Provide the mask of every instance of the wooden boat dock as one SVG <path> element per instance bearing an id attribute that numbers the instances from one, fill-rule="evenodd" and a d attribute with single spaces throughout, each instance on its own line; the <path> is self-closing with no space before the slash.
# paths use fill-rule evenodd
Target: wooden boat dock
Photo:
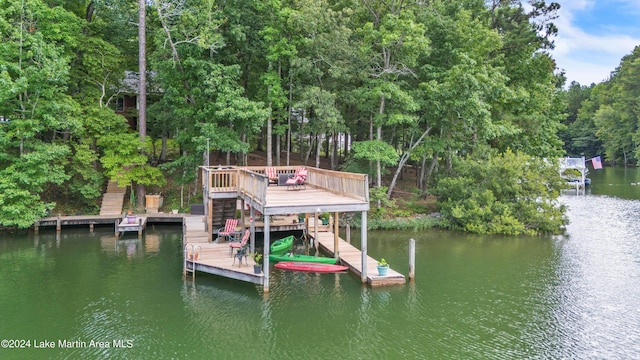
<path id="1" fill-rule="evenodd" d="M 391 269 L 386 277 L 377 276 L 377 261 L 366 254 L 367 232 L 361 232 L 362 249 L 359 250 L 337 237 L 339 212 L 361 212 L 361 229 L 367 229 L 367 212 L 369 208 L 368 182 L 366 174 L 355 174 L 307 167 L 308 173 L 304 188 L 282 186 L 278 184 L 270 185 L 269 180 L 265 174 L 265 167 L 230 167 L 202 167 L 205 193 L 205 211 L 204 232 L 200 232 L 196 241 L 190 234 L 191 230 L 185 228 L 184 249 L 185 259 L 184 270 L 185 274 L 194 274 L 198 271 L 254 283 L 261 284 L 265 293 L 269 291 L 269 248 L 271 231 L 275 231 L 272 227 L 287 227 L 291 230 L 303 228 L 311 236 L 317 236 L 325 251 L 332 252 L 337 245 L 339 257 L 362 281 L 372 286 L 379 286 L 405 283 L 404 276 Z M 228 244 L 215 244 L 214 239 L 213 214 L 218 202 L 224 199 L 231 199 L 240 203 L 242 228 L 251 230 L 250 252 L 255 252 L 255 231 L 262 231 L 264 235 L 263 262 L 262 274 L 253 274 L 253 260 L 249 256 L 241 267 L 238 262 L 229 252 Z M 331 226 L 318 225 L 311 235 L 310 222 L 318 223 L 318 215 L 324 212 L 331 212 L 334 220 L 333 233 L 326 231 L 331 230 Z M 296 172 L 296 167 L 275 167 L 279 177 Z M 295 221 L 298 214 L 305 214 L 306 220 L 302 223 Z M 203 241 L 205 234 L 208 238 L 207 243 Z M 249 209 L 248 215 L 244 209 Z"/>
<path id="2" fill-rule="evenodd" d="M 96 226 L 112 226 L 116 235 L 125 231 L 138 231 L 140 223 L 130 225 L 125 223 L 126 216 L 119 215 L 83 215 L 59 216 L 43 218 L 34 223 L 34 230 L 37 234 L 41 228 L 55 227 L 56 231 L 61 231 L 63 227 L 67 227 L 88 226 L 92 233 Z M 179 224 L 183 222 L 183 218 L 189 214 L 179 214 L 158 213 L 152 214 L 137 215 L 136 219 L 143 219 L 144 225 L 151 223 L 170 223 Z"/>

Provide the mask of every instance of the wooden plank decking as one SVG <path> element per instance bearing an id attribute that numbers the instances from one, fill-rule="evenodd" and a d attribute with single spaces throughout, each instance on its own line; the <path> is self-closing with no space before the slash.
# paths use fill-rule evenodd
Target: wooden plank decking
<path id="1" fill-rule="evenodd" d="M 386 276 L 379 276 L 377 269 L 377 260 L 367 255 L 367 274 L 366 272 L 367 283 L 371 286 L 381 286 L 399 284 L 406 283 L 405 276 L 394 270 L 389 268 Z M 340 259 L 343 265 L 349 266 L 350 271 L 354 272 L 359 278 L 362 273 L 362 259 L 361 251 L 339 237 L 338 249 Z M 318 232 L 318 241 L 319 247 L 323 252 L 328 253 L 332 258 L 334 255 L 334 234 L 329 232 Z"/>
<path id="2" fill-rule="evenodd" d="M 183 224 L 184 260 L 184 274 L 189 274 L 194 275 L 196 270 L 197 271 L 239 280 L 258 284 L 262 284 L 263 274 L 254 274 L 253 268 L 254 262 L 252 258 L 248 256 L 244 258 L 241 266 L 238 259 L 233 257 L 230 252 L 228 243 L 214 243 L 208 241 L 208 232 L 206 231 L 203 216 L 185 216 Z"/>
<path id="3" fill-rule="evenodd" d="M 230 254 L 228 243 L 188 243 L 185 247 L 185 272 L 199 271 L 211 274 L 239 280 L 258 284 L 262 284 L 264 275 L 262 273 L 258 274 L 254 274 L 254 261 L 250 256 L 244 257 L 241 265 L 237 258 Z"/>

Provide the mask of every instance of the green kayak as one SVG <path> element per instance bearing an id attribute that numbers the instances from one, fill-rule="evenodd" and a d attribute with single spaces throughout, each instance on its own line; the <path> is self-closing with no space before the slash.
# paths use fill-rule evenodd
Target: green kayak
<path id="1" fill-rule="evenodd" d="M 273 255 L 273 254 L 269 256 L 270 261 L 274 262 L 282 262 L 286 261 L 299 262 L 307 262 L 329 264 L 336 264 L 336 259 L 327 257 L 303 255 L 296 255 L 289 253 L 281 255 Z"/>
<path id="2" fill-rule="evenodd" d="M 286 253 L 292 249 L 294 240 L 294 237 L 295 236 L 291 235 L 284 238 L 277 240 L 273 243 L 271 244 L 270 249 L 270 254 L 275 255 L 282 255 Z"/>

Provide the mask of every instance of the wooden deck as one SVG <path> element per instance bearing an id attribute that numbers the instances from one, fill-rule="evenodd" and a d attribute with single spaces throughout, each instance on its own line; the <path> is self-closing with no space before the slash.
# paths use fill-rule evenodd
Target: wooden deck
<path id="1" fill-rule="evenodd" d="M 307 167 L 307 176 L 304 187 L 295 187 L 271 185 L 265 173 L 266 167 L 201 167 L 203 174 L 206 221 L 206 228 L 212 230 L 212 214 L 222 206 L 215 203 L 220 199 L 238 199 L 241 204 L 240 209 L 249 209 L 249 223 L 243 210 L 243 225 L 255 232 L 257 227 L 264 232 L 264 252 L 265 258 L 264 274 L 262 278 L 250 278 L 246 281 L 261 280 L 265 294 L 269 291 L 268 245 L 272 231 L 278 226 L 293 229 L 304 228 L 311 237 L 316 234 L 315 229 L 311 229 L 309 220 L 302 224 L 295 220 L 298 214 L 306 214 L 306 218 L 315 218 L 317 214 L 327 212 L 337 219 L 340 213 L 361 212 L 361 228 L 367 229 L 367 213 L 370 207 L 369 200 L 368 178 L 366 174 L 357 174 Z M 388 275 L 383 277 L 377 275 L 377 261 L 366 254 L 367 232 L 363 231 L 360 238 L 364 253 L 340 239 L 340 257 L 346 265 L 364 281 L 373 286 L 397 284 L 405 283 L 404 276 L 389 268 Z M 208 272 L 230 277 L 239 278 L 235 269 L 231 273 L 219 263 L 205 265 L 204 260 L 188 259 L 188 253 L 185 257 L 185 271 L 204 269 Z M 323 243 L 324 250 L 332 253 L 334 240 L 333 234 L 321 230 L 338 231 L 334 223 L 334 229 L 317 226 L 318 243 Z M 285 176 L 296 171 L 297 167 L 274 167 L 279 176 Z M 257 225 L 258 216 L 264 219 L 262 226 Z M 204 259 L 209 259 L 202 245 Z M 195 245 L 191 245 L 191 251 L 196 254 Z M 362 265 L 363 255 L 367 261 Z M 192 268 L 187 268 L 190 261 Z M 216 253 L 208 248 L 209 252 Z"/>
<path id="2" fill-rule="evenodd" d="M 342 208 L 357 209 L 368 208 L 369 204 L 367 202 L 332 192 L 332 191 L 307 184 L 306 189 L 293 190 L 286 186 L 272 186 L 267 187 L 265 203 L 264 206 L 265 214 L 271 215 L 324 212 L 343 211 Z"/>
<path id="3" fill-rule="evenodd" d="M 258 284 L 262 284 L 264 276 L 262 273 L 258 274 L 254 274 L 254 260 L 249 256 L 243 258 L 242 265 L 235 256 L 230 255 L 230 250 L 228 243 L 188 243 L 185 247 L 185 274 L 190 273 L 194 274 L 198 271 L 206 273 Z"/>
<path id="4" fill-rule="evenodd" d="M 206 230 L 203 216 L 185 216 L 183 224 L 184 264 L 184 275 L 191 275 L 194 280 L 196 271 L 258 284 L 262 284 L 264 275 L 262 273 L 258 274 L 254 274 L 253 266 L 255 261 L 249 256 L 243 258 L 243 262 L 240 266 L 238 259 L 231 256 L 228 243 L 214 243 L 208 241 L 208 234 Z"/>
<path id="5" fill-rule="evenodd" d="M 386 276 L 379 276 L 377 269 L 377 260 L 367 255 L 366 270 L 366 282 L 371 286 L 382 286 L 400 284 L 406 284 L 405 276 L 394 270 L 389 268 Z M 339 257 L 343 265 L 349 266 L 350 271 L 354 272 L 359 277 L 361 277 L 362 271 L 362 258 L 361 251 L 339 237 L 338 241 Z M 334 245 L 334 234 L 329 232 L 318 232 L 318 244 L 321 251 L 328 254 L 332 258 L 335 254 Z"/>

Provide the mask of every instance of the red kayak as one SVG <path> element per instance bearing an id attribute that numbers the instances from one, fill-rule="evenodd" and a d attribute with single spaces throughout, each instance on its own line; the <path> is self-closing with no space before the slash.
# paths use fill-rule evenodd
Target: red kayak
<path id="1" fill-rule="evenodd" d="M 339 272 L 347 270 L 349 268 L 346 266 L 338 265 L 307 262 L 280 262 L 276 264 L 275 263 L 274 267 L 285 270 L 298 271 L 311 272 L 326 273 Z"/>

